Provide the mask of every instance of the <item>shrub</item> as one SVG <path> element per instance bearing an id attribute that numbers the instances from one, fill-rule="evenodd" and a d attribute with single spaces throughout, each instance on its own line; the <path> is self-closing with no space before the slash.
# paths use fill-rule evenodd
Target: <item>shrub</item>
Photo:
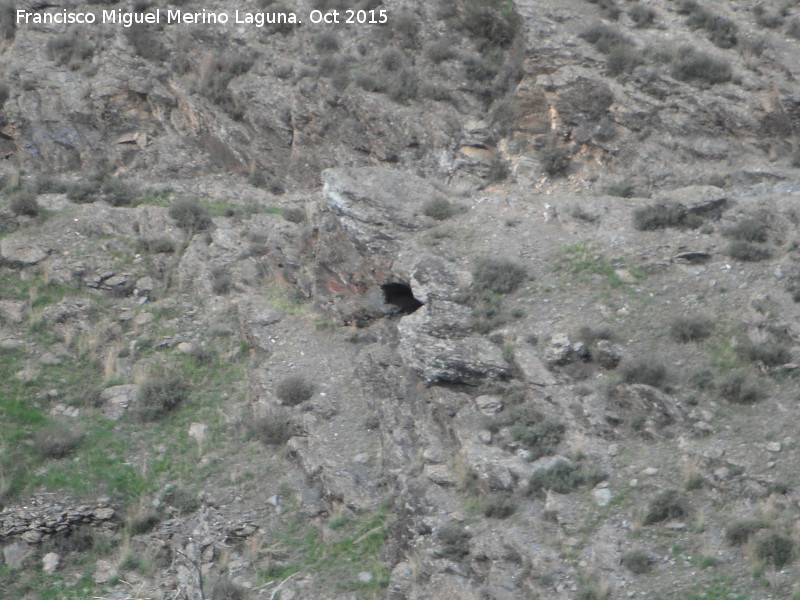
<path id="1" fill-rule="evenodd" d="M 226 295 L 232 290 L 232 280 L 229 271 L 221 266 L 212 270 L 211 277 L 212 290 L 215 295 Z"/>
<path id="2" fill-rule="evenodd" d="M 585 30 L 578 36 L 595 46 L 597 50 L 605 54 L 609 53 L 615 48 L 621 46 L 633 46 L 632 42 L 615 28 L 600 23 L 596 23 Z"/>
<path id="3" fill-rule="evenodd" d="M 127 523 L 131 533 L 135 535 L 147 533 L 156 527 L 160 521 L 160 514 L 154 508 L 147 506 L 137 506 L 127 517 Z"/>
<path id="4" fill-rule="evenodd" d="M 690 47 L 682 49 L 671 70 L 672 76 L 679 80 L 689 82 L 704 82 L 710 84 L 717 84 L 729 81 L 732 77 L 732 70 L 730 64 L 725 60 L 716 58 Z"/>
<path id="5" fill-rule="evenodd" d="M 565 430 L 565 425 L 562 423 L 553 419 L 546 419 L 532 426 L 517 424 L 511 428 L 511 435 L 530 452 L 529 460 L 534 460 L 546 456 L 554 454 L 563 437 Z"/>
<path id="6" fill-rule="evenodd" d="M 724 230 L 723 234 L 734 239 L 752 242 L 767 242 L 767 227 L 765 223 L 755 218 L 748 217 L 739 221 L 734 225 Z"/>
<path id="7" fill-rule="evenodd" d="M 166 415 L 175 409 L 189 397 L 189 385 L 176 373 L 160 373 L 149 377 L 140 385 L 137 394 L 138 407 L 137 414 L 141 420 L 150 421 L 158 419 Z"/>
<path id="8" fill-rule="evenodd" d="M 650 503 L 646 514 L 643 521 L 643 525 L 650 525 L 670 519 L 682 518 L 688 514 L 688 507 L 685 499 L 677 490 L 669 489 L 657 495 Z"/>
<path id="9" fill-rule="evenodd" d="M 105 199 L 110 205 L 118 207 L 123 206 L 130 206 L 138 195 L 138 191 L 136 187 L 117 178 L 112 178 L 102 184 L 100 190 L 103 194 Z"/>
<path id="10" fill-rule="evenodd" d="M 635 229 L 642 231 L 648 231 L 672 227 L 673 228 L 694 228 L 702 224 L 702 219 L 698 216 L 689 214 L 681 204 L 674 202 L 666 202 L 640 207 L 634 210 L 633 217 L 633 222 Z"/>
<path id="11" fill-rule="evenodd" d="M 302 376 L 297 375 L 295 376 L 288 376 L 279 382 L 276 388 L 276 395 L 285 405 L 294 406 L 306 401 L 310 399 L 314 392 L 313 386 Z"/>
<path id="12" fill-rule="evenodd" d="M 539 152 L 539 158 L 543 169 L 549 176 L 554 177 L 562 176 L 566 174 L 571 164 L 570 152 L 566 147 L 559 146 L 552 142 L 548 142 Z"/>
<path id="13" fill-rule="evenodd" d="M 214 585 L 212 592 L 211 600 L 245 600 L 247 593 L 245 589 L 231 581 L 227 576 L 223 576 Z"/>
<path id="14" fill-rule="evenodd" d="M 793 560 L 794 544 L 791 538 L 773 532 L 760 539 L 757 539 L 754 547 L 755 553 L 758 558 L 772 564 L 776 567 L 781 567 Z"/>
<path id="15" fill-rule="evenodd" d="M 527 277 L 527 270 L 521 265 L 508 259 L 500 258 L 482 258 L 477 261 L 472 271 L 472 288 L 478 292 L 489 292 L 497 294 L 507 294 L 517 290 Z"/>
<path id="16" fill-rule="evenodd" d="M 317 51 L 321 53 L 329 53 L 337 51 L 339 48 L 339 43 L 335 34 L 327 32 L 322 32 L 314 39 L 314 45 Z"/>
<path id="17" fill-rule="evenodd" d="M 636 3 L 628 10 L 628 15 L 635 24 L 639 28 L 649 27 L 653 24 L 657 13 L 653 8 L 642 4 Z"/>
<path id="18" fill-rule="evenodd" d="M 445 220 L 451 217 L 454 213 L 453 207 L 451 202 L 445 198 L 441 197 L 437 197 L 426 202 L 423 208 L 423 213 L 427 216 L 439 221 Z"/>
<path id="19" fill-rule="evenodd" d="M 634 384 L 643 384 L 660 389 L 667 385 L 668 377 L 668 372 L 665 366 L 661 363 L 651 358 L 640 358 L 627 361 L 620 370 L 621 378 L 625 383 Z"/>
<path id="20" fill-rule="evenodd" d="M 461 559 L 469 554 L 469 546 L 470 534 L 460 525 L 456 523 L 450 523 L 442 527 L 439 531 L 437 537 L 441 545 L 441 556 L 454 559 Z"/>
<path id="21" fill-rule="evenodd" d="M 396 38 L 405 46 L 409 46 L 415 43 L 420 27 L 418 20 L 411 14 L 404 12 L 395 16 L 392 20 L 391 34 Z"/>
<path id="22" fill-rule="evenodd" d="M 436 64 L 449 60 L 455 59 L 457 57 L 457 53 L 453 47 L 453 43 L 445 40 L 441 40 L 436 42 L 435 42 L 428 48 L 427 55 L 430 60 Z"/>
<path id="23" fill-rule="evenodd" d="M 640 51 L 631 46 L 625 45 L 617 45 L 608 53 L 606 62 L 607 74 L 611 76 L 616 76 L 632 72 L 638 66 L 643 63 Z"/>
<path id="24" fill-rule="evenodd" d="M 124 34 L 127 40 L 134 50 L 137 55 L 146 60 L 153 62 L 162 62 L 171 55 L 169 51 L 160 40 L 158 34 L 158 30 L 153 30 L 153 26 L 148 24 L 133 24 L 124 30 Z"/>
<path id="25" fill-rule="evenodd" d="M 736 404 L 752 404 L 762 399 L 764 394 L 762 387 L 758 385 L 752 380 L 747 372 L 741 369 L 727 373 L 719 383 L 718 388 L 720 395 L 729 402 Z"/>
<path id="26" fill-rule="evenodd" d="M 800 18 L 793 18 L 788 24 L 786 33 L 791 37 L 797 40 L 800 40 Z"/>
<path id="27" fill-rule="evenodd" d="M 163 501 L 167 504 L 178 510 L 181 514 L 186 514 L 194 512 L 200 505 L 197 494 L 193 493 L 185 488 L 173 485 L 170 485 L 165 491 L 162 496 Z"/>
<path id="28" fill-rule="evenodd" d="M 403 104 L 417 97 L 419 88 L 419 80 L 415 72 L 412 68 L 405 68 L 396 73 L 389 82 L 386 92 L 393 101 Z"/>
<path id="29" fill-rule="evenodd" d="M 283 446 L 296 432 L 296 427 L 290 415 L 286 410 L 278 408 L 273 408 L 260 417 L 247 421 L 247 430 L 249 437 L 257 439 L 262 443 L 269 446 Z"/>
<path id="30" fill-rule="evenodd" d="M 56 36 L 48 42 L 47 47 L 49 58 L 55 62 L 60 66 L 68 66 L 71 70 L 76 70 L 80 68 L 94 56 L 94 47 L 86 38 L 85 34 L 82 34 L 76 30 L 73 30 L 68 33 Z"/>
<path id="31" fill-rule="evenodd" d="M 465 3 L 463 17 L 463 27 L 475 41 L 482 51 L 487 50 L 493 47 L 506 48 L 511 45 L 519 28 L 520 19 L 512 0 L 492 0 L 481 2 L 472 0 Z"/>
<path id="32" fill-rule="evenodd" d="M 298 224 L 303 223 L 306 219 L 306 215 L 305 211 L 301 208 L 297 207 L 291 207 L 283 210 L 282 215 L 284 219 L 292 223 Z"/>
<path id="33" fill-rule="evenodd" d="M 728 19 L 715 15 L 699 5 L 696 2 L 691 1 L 683 3 L 679 10 L 679 13 L 689 15 L 686 22 L 689 27 L 696 29 L 704 29 L 707 31 L 709 40 L 717 46 L 725 49 L 734 47 L 737 43 L 737 28 L 736 24 Z"/>
<path id="34" fill-rule="evenodd" d="M 737 240 L 730 243 L 728 247 L 728 253 L 731 258 L 746 262 L 755 262 L 765 260 L 771 258 L 771 251 L 766 245 L 749 242 L 742 240 Z"/>
<path id="35" fill-rule="evenodd" d="M 82 442 L 84 435 L 82 430 L 60 421 L 50 421 L 43 427 L 34 434 L 33 439 L 34 447 L 41 458 L 63 458 L 71 454 Z"/>
<path id="36" fill-rule="evenodd" d="M 210 213 L 205 207 L 201 206 L 196 199 L 184 198 L 176 198 L 171 204 L 168 213 L 170 217 L 174 219 L 179 227 L 191 234 L 203 230 L 208 229 L 212 223 Z"/>
<path id="37" fill-rule="evenodd" d="M 94 182 L 79 182 L 69 186 L 67 193 L 67 197 L 70 201 L 81 204 L 94 202 L 99 191 L 99 185 Z"/>
<path id="38" fill-rule="evenodd" d="M 699 316 L 685 316 L 677 318 L 673 321 L 670 327 L 670 335 L 676 341 L 683 343 L 701 341 L 709 337 L 713 329 L 713 324 L 708 318 Z"/>
<path id="39" fill-rule="evenodd" d="M 768 525 L 764 522 L 759 520 L 745 520 L 743 521 L 738 521 L 728 526 L 725 531 L 725 537 L 727 542 L 731 545 L 741 545 L 749 541 L 752 536 L 761 529 L 765 529 Z"/>
<path id="40" fill-rule="evenodd" d="M 516 505 L 513 499 L 509 496 L 505 494 L 494 494 L 486 499 L 483 503 L 481 508 L 484 516 L 490 518 L 504 519 L 510 517 L 516 510 Z"/>
<path id="41" fill-rule="evenodd" d="M 745 344 L 739 348 L 739 354 L 753 362 L 760 362 L 766 366 L 771 367 L 783 365 L 792 361 L 792 357 L 788 348 L 779 344 Z"/>
<path id="42" fill-rule="evenodd" d="M 768 12 L 760 5 L 753 8 L 753 14 L 755 15 L 757 24 L 763 27 L 771 29 L 775 29 L 781 26 L 783 22 L 783 17 L 778 14 Z"/>
<path id="43" fill-rule="evenodd" d="M 635 196 L 635 186 L 633 182 L 629 180 L 623 180 L 606 186 L 605 193 L 612 196 L 626 198 L 630 198 Z"/>
<path id="44" fill-rule="evenodd" d="M 165 236 L 160 237 L 148 238 L 139 238 L 137 242 L 137 250 L 140 252 L 144 252 L 156 254 L 159 253 L 173 253 L 175 250 L 175 245 L 172 239 Z"/>
<path id="45" fill-rule="evenodd" d="M 648 552 L 638 549 L 626 551 L 621 560 L 622 564 L 631 571 L 636 574 L 643 574 L 649 572 L 652 568 L 655 562 L 652 556 Z"/>
<path id="46" fill-rule="evenodd" d="M 558 493 L 565 494 L 570 492 L 584 483 L 579 467 L 565 460 L 560 460 L 548 469 L 541 469 L 534 472 L 529 481 L 528 493 L 537 496 L 543 496 L 546 491 L 550 490 Z"/>
<path id="47" fill-rule="evenodd" d="M 40 208 L 37 201 L 37 196 L 35 192 L 28 188 L 23 188 L 12 195 L 9 204 L 9 208 L 14 214 L 34 217 L 38 215 Z"/>

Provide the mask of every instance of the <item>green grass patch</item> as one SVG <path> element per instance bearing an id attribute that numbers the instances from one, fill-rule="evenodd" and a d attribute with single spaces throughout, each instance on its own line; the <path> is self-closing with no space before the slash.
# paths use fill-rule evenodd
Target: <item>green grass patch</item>
<path id="1" fill-rule="evenodd" d="M 556 270 L 563 271 L 576 276 L 582 281 L 587 282 L 589 276 L 600 276 L 609 287 L 617 288 L 626 287 L 627 283 L 621 279 L 617 271 L 626 267 L 618 266 L 601 255 L 586 240 L 563 247 L 559 252 L 555 266 Z M 627 267 L 626 270 L 634 277 L 637 282 L 645 277 L 645 271 L 632 267 Z"/>

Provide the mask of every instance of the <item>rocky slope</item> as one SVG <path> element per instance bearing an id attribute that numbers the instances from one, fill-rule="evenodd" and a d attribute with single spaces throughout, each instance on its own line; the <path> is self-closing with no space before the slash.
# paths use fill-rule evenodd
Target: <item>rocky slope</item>
<path id="1" fill-rule="evenodd" d="M 194 3 L 193 11 L 297 11 L 300 25 L 13 25 L 11 8 L 53 13 L 52 7 L 2 5 L 2 198 L 0 205 L 0 546 L 0 587 L 14 598 L 358 598 L 423 599 L 788 598 L 798 596 L 797 396 L 800 184 L 796 132 L 800 124 L 800 8 L 793 3 L 555 1 L 297 2 Z M 388 10 L 386 25 L 310 24 L 311 10 Z M 67 3 L 60 10 L 186 10 L 183 3 Z"/>

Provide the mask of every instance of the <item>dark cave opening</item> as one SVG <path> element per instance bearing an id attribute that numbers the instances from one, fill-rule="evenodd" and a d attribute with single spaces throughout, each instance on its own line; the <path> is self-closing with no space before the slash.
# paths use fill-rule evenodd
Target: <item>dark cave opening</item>
<path id="1" fill-rule="evenodd" d="M 414 297 L 410 286 L 402 283 L 388 283 L 381 286 L 384 296 L 385 303 L 393 305 L 397 308 L 394 314 L 399 315 L 408 315 L 419 309 L 424 304 Z"/>

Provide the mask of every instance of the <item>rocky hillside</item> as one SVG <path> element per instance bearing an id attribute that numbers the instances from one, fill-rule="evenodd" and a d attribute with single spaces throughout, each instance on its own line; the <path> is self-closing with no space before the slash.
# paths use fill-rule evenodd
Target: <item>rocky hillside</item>
<path id="1" fill-rule="evenodd" d="M 626 0 L 312 0 L 211 2 L 98 0 L 49 4 L 4 0 L 0 7 L 0 175 L 0 596 L 14 600 L 155 599 L 613 600 L 622 598 L 728 600 L 800 599 L 800 489 L 797 430 L 800 351 L 800 148 L 800 5 L 795 1 Z M 45 22 L 45 15 L 96 15 L 94 24 Z M 197 23 L 167 21 L 169 10 L 197 13 Z M 235 11 L 264 17 L 264 24 L 234 22 Z M 101 23 L 105 11 L 141 24 Z"/>

